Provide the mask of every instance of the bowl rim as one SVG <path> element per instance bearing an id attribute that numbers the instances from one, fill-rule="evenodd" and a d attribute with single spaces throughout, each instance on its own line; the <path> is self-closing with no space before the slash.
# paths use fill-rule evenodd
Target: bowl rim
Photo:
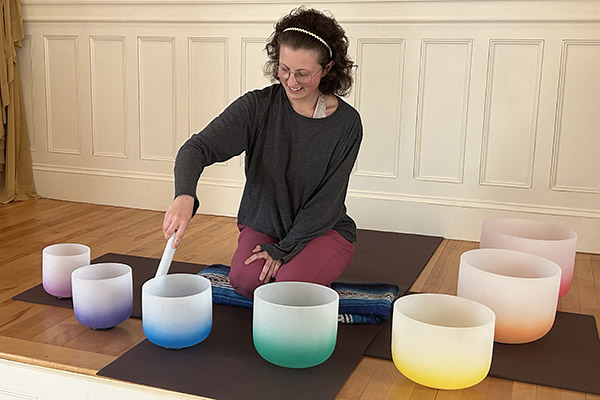
<path id="1" fill-rule="evenodd" d="M 337 303 L 339 308 L 339 293 L 330 287 L 320 284 L 310 282 L 294 281 L 279 281 L 277 282 L 272 282 L 258 286 L 254 291 L 253 300 L 255 304 L 257 299 L 270 305 L 281 308 L 294 309 L 314 309 L 327 307 L 334 303 Z M 257 296 L 261 291 L 264 291 L 276 285 L 281 285 L 286 286 L 290 285 L 295 286 L 302 286 L 311 287 L 327 292 L 335 297 L 333 300 L 322 304 L 312 305 L 286 305 L 273 302 Z"/>
<path id="2" fill-rule="evenodd" d="M 562 225 L 550 222 L 533 220 L 523 218 L 505 217 L 503 218 L 497 218 L 485 220 L 482 224 L 481 231 L 484 232 L 484 226 L 500 224 L 504 222 L 513 222 L 526 223 L 537 226 L 546 226 L 560 228 L 569 237 L 552 239 L 552 238 L 543 239 L 530 237 L 508 233 L 504 230 L 492 229 L 487 230 L 499 235 L 516 238 L 523 241 L 542 242 L 566 242 L 577 241 L 578 237 L 575 231 Z"/>
<path id="3" fill-rule="evenodd" d="M 495 327 L 496 315 L 494 311 L 489 307 L 479 302 L 460 296 L 442 293 L 412 293 L 400 297 L 394 301 L 392 314 L 399 313 L 404 317 L 418 324 L 445 330 L 472 330 L 481 329 L 491 324 L 493 332 Z M 451 298 L 451 301 L 469 303 L 476 307 L 478 307 L 488 314 L 487 316 L 488 321 L 480 324 L 465 326 L 449 326 L 440 324 L 436 324 L 416 319 L 396 310 L 396 304 L 401 304 L 402 299 L 408 298 L 413 296 L 426 297 L 435 297 L 440 299 L 445 298 Z"/>
<path id="4" fill-rule="evenodd" d="M 188 273 L 175 273 L 173 274 L 168 274 L 157 277 L 155 276 L 151 278 L 144 282 L 141 288 L 142 296 L 150 296 L 156 298 L 162 299 L 166 301 L 184 299 L 205 294 L 207 291 L 211 290 L 211 304 L 212 302 L 212 282 L 207 278 L 203 276 L 198 274 Z M 191 294 L 187 295 L 177 296 L 170 296 L 158 295 L 153 293 L 149 293 L 149 287 L 156 285 L 159 280 L 164 280 L 183 279 L 182 276 L 187 277 L 184 279 L 189 279 L 190 276 L 198 278 L 191 278 L 197 280 L 202 281 L 208 284 L 206 288 L 196 293 Z M 178 277 L 176 278 L 169 278 L 171 277 Z"/>
<path id="5" fill-rule="evenodd" d="M 85 265 L 78 268 L 74 270 L 71 274 L 71 279 L 91 282 L 97 282 L 115 280 L 120 278 L 128 274 L 132 276 L 132 269 L 129 265 L 122 263 L 116 263 L 108 262 L 106 263 L 98 263 Z M 107 265 L 114 265 L 127 267 L 122 270 L 118 275 L 105 278 L 93 279 L 77 276 L 85 272 L 89 269 L 106 266 Z"/>
<path id="6" fill-rule="evenodd" d="M 479 248 L 466 251 L 461 254 L 459 264 L 459 273 L 463 264 L 480 272 L 500 277 L 509 280 L 541 281 L 546 280 L 553 280 L 558 276 L 559 280 L 562 280 L 562 268 L 554 261 L 544 257 L 518 250 L 499 248 Z M 551 275 L 539 277 L 526 277 L 512 276 L 483 269 L 464 260 L 463 257 L 475 253 L 483 253 L 485 252 L 513 253 L 514 254 L 518 253 L 520 256 L 532 259 L 534 258 L 543 260 L 544 264 L 553 269 L 555 273 Z"/>
<path id="7" fill-rule="evenodd" d="M 42 254 L 44 255 L 56 257 L 75 257 L 83 255 L 87 253 L 89 254 L 91 251 L 90 247 L 84 244 L 78 243 L 56 243 L 44 247 L 42 250 Z M 68 254 L 64 255 L 53 253 L 51 252 L 57 248 L 62 248 L 67 246 L 73 248 L 77 248 L 81 250 L 81 252 L 74 254 Z"/>

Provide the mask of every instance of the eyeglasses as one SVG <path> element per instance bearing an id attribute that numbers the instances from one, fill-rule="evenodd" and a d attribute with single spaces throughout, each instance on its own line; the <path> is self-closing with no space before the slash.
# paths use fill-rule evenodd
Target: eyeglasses
<path id="1" fill-rule="evenodd" d="M 313 78 L 322 71 L 317 72 L 312 75 L 310 73 L 302 71 L 297 72 L 293 72 L 286 68 L 281 66 L 277 66 L 277 70 L 278 76 L 281 80 L 287 81 L 292 74 L 296 81 L 301 84 L 306 85 L 310 84 Z"/>

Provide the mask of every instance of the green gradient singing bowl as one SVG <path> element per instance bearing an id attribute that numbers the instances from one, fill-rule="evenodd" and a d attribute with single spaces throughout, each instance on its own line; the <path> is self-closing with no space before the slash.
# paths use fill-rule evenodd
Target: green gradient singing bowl
<path id="1" fill-rule="evenodd" d="M 276 282 L 260 286 L 254 293 L 253 320 L 253 339 L 256 350 L 264 359 L 276 365 L 289 368 L 307 368 L 323 363 L 330 357 L 334 350 L 337 338 L 339 296 L 337 292 L 328 287 L 316 284 L 303 282 Z"/>

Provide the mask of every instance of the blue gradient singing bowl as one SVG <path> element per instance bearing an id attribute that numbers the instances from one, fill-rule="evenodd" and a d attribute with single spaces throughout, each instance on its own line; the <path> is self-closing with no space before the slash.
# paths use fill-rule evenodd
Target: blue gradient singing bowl
<path id="1" fill-rule="evenodd" d="M 209 334 L 212 328 L 212 291 L 210 281 L 202 276 L 191 274 L 169 274 L 153 278 L 144 283 L 142 287 L 142 318 L 144 334 L 149 341 L 161 347 L 172 349 L 180 349 L 196 345 L 204 340 Z"/>
<path id="2" fill-rule="evenodd" d="M 106 329 L 111 328 L 121 323 L 131 316 L 133 305 L 133 288 L 131 267 L 125 264 L 115 263 L 102 263 L 89 265 L 76 269 L 72 274 L 72 298 L 75 317 L 83 325 L 96 329 Z"/>

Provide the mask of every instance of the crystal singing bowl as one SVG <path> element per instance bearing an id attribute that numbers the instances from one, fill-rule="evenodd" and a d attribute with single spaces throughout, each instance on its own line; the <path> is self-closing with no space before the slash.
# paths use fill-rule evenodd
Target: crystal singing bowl
<path id="1" fill-rule="evenodd" d="M 419 384 L 438 389 L 458 389 L 472 386 L 480 382 L 487 376 L 491 363 L 495 315 L 488 307 L 468 299 L 444 294 L 413 294 L 401 297 L 394 302 L 393 312 L 391 352 L 394 363 L 398 370 L 408 378 Z"/>
<path id="2" fill-rule="evenodd" d="M 562 271 L 559 299 L 567 293 L 571 284 L 575 259 L 577 238 L 577 233 L 557 224 L 514 218 L 502 218 L 485 221 L 482 225 L 480 244 L 480 248 L 499 248 L 523 251 L 550 259 L 559 265 Z"/>
<path id="3" fill-rule="evenodd" d="M 149 341 L 159 346 L 172 349 L 180 349 L 196 345 L 204 340 L 212 330 L 212 291 L 210 281 L 202 276 L 191 274 L 169 274 L 153 278 L 144 283 L 142 287 L 142 317 L 144 334 Z"/>
<path id="4" fill-rule="evenodd" d="M 258 287 L 254 292 L 253 319 L 253 342 L 258 353 L 266 360 L 277 365 L 290 368 L 305 368 L 314 366 L 322 363 L 330 357 L 334 350 L 337 338 L 338 314 L 339 297 L 337 292 L 327 286 L 303 282 L 275 282 Z"/>
<path id="5" fill-rule="evenodd" d="M 551 329 L 555 319 L 561 275 L 561 269 L 555 262 L 542 257 L 514 250 L 498 249 L 474 249 L 462 254 L 460 260 L 457 295 L 485 304 L 496 313 L 495 341 L 503 343 L 526 343 L 541 338 Z"/>
<path id="6" fill-rule="evenodd" d="M 71 273 L 79 267 L 85 266 L 90 264 L 90 248 L 84 244 L 65 243 L 47 246 L 43 249 L 42 256 L 42 286 L 47 293 L 60 298 L 68 298 L 72 297 Z"/>
<path id="7" fill-rule="evenodd" d="M 72 272 L 73 292 L 73 306 L 76 319 L 82 324 L 95 329 L 106 329 L 114 327 L 129 318 L 132 312 L 133 304 L 133 294 L 132 271 L 130 266 L 118 263 L 100 263 L 82 267 Z"/>

